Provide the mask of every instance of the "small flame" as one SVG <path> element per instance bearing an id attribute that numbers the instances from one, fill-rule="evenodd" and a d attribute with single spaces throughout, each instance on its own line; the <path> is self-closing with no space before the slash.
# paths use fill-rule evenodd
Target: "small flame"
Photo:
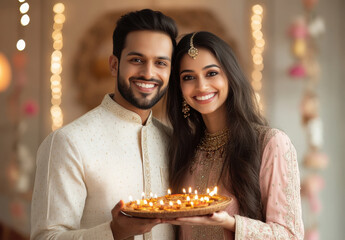
<path id="1" fill-rule="evenodd" d="M 214 189 L 215 190 L 213 190 L 216 195 L 218 190 L 217 186 L 216 185 Z"/>

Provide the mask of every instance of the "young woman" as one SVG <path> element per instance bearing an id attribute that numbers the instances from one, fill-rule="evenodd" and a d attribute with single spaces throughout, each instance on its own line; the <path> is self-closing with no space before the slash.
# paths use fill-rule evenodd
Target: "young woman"
<path id="1" fill-rule="evenodd" d="M 168 95 L 168 115 L 173 127 L 173 137 L 169 175 L 170 183 L 174 192 L 181 192 L 182 188 L 191 187 L 201 193 L 206 193 L 206 189 L 217 186 L 219 194 L 232 197 L 233 201 L 225 210 L 208 216 L 181 218 L 165 221 L 179 226 L 179 239 L 303 239 L 304 231 L 301 216 L 300 183 L 298 165 L 295 149 L 285 133 L 268 127 L 258 108 L 253 90 L 241 70 L 231 48 L 222 40 L 210 32 L 198 32 L 184 35 L 176 49 L 173 68 L 173 79 L 169 82 Z"/>

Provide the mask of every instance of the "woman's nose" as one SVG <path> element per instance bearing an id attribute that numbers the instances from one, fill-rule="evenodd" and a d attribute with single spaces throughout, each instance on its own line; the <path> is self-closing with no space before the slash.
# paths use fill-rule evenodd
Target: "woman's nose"
<path id="1" fill-rule="evenodd" d="M 197 81 L 197 88 L 199 91 L 203 91 L 207 89 L 208 85 L 207 87 L 207 83 L 206 79 L 202 78 L 204 77 L 199 77 Z"/>

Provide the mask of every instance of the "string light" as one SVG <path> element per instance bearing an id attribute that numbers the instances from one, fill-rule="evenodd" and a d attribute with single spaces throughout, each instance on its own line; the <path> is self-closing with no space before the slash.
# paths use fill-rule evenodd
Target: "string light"
<path id="1" fill-rule="evenodd" d="M 22 51 L 24 50 L 26 46 L 26 42 L 22 39 L 18 40 L 16 45 L 17 49 L 17 50 Z"/>
<path id="2" fill-rule="evenodd" d="M 22 14 L 24 14 L 28 12 L 29 10 L 29 4 L 26 2 L 24 3 L 20 6 L 20 9 L 19 9 Z"/>
<path id="3" fill-rule="evenodd" d="M 252 58 L 253 64 L 253 70 L 251 76 L 251 80 L 252 78 L 251 84 L 255 92 L 255 95 L 259 105 L 261 111 L 263 109 L 263 105 L 261 99 L 260 92 L 262 88 L 262 72 L 264 68 L 263 60 L 263 56 L 262 54 L 264 50 L 265 42 L 262 31 L 261 32 L 262 27 L 263 11 L 262 5 L 257 4 L 252 7 L 251 26 L 252 32 L 252 36 L 254 41 L 254 45 L 251 51 Z"/>
<path id="4" fill-rule="evenodd" d="M 25 2 L 25 0 L 19 0 L 19 11 L 22 15 L 20 18 L 20 24 L 24 27 L 26 27 L 30 22 L 30 18 L 28 14 L 30 7 L 29 3 Z M 26 43 L 24 39 L 23 38 L 24 33 L 23 35 L 24 30 L 20 29 L 19 34 L 19 39 L 16 44 L 16 47 L 18 51 L 23 51 L 26 47 Z"/>
<path id="5" fill-rule="evenodd" d="M 63 45 L 63 36 L 62 32 L 63 24 L 65 21 L 65 15 L 63 14 L 65 7 L 63 3 L 58 3 L 53 6 L 53 12 L 55 13 L 54 18 L 53 30 L 52 34 L 53 44 L 53 48 L 54 50 L 51 55 L 51 65 L 50 69 L 52 74 L 50 79 L 51 85 L 51 103 L 52 105 L 50 109 L 51 116 L 52 122 L 52 130 L 55 130 L 63 125 L 63 114 L 62 110 L 60 106 L 61 105 L 62 89 L 61 78 L 60 74 L 62 73 L 62 52 L 61 52 Z"/>
<path id="6" fill-rule="evenodd" d="M 22 16 L 21 19 L 21 25 L 23 26 L 27 26 L 29 24 L 30 20 L 30 18 L 28 14 L 26 14 Z"/>

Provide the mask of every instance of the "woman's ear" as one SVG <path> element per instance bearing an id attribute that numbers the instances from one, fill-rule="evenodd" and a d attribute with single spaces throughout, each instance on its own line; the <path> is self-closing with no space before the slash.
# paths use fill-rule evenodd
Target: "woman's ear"
<path id="1" fill-rule="evenodd" d="M 119 62 L 117 57 L 113 55 L 112 54 L 109 58 L 109 68 L 112 76 L 117 77 L 118 69 Z"/>

